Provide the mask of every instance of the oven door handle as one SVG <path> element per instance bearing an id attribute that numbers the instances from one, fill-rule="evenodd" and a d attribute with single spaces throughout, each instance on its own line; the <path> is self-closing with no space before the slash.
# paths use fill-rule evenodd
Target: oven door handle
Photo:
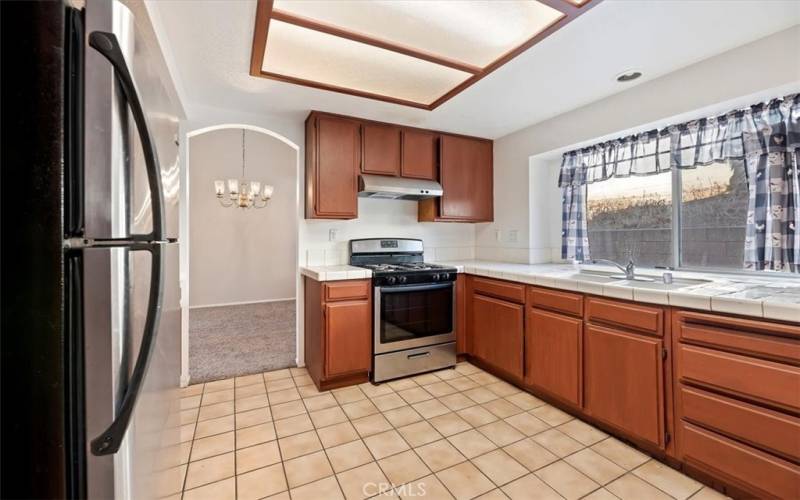
<path id="1" fill-rule="evenodd" d="M 380 291 L 384 294 L 399 293 L 434 290 L 440 289 L 451 288 L 453 287 L 453 282 L 446 283 L 442 283 L 419 285 L 402 286 L 384 287 L 380 287 Z"/>

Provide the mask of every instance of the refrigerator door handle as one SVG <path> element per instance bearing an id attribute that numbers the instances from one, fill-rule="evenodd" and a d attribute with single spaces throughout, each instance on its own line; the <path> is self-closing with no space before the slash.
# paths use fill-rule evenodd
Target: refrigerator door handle
<path id="1" fill-rule="evenodd" d="M 136 361 L 126 390 L 122 398 L 121 403 L 113 421 L 105 431 L 91 441 L 90 445 L 92 454 L 99 456 L 113 454 L 117 452 L 123 440 L 130 422 L 145 377 L 155 344 L 156 336 L 158 331 L 163 299 L 164 247 L 165 243 L 155 243 L 143 244 L 132 244 L 129 248 L 132 251 L 149 251 L 152 257 L 151 262 L 151 280 L 148 301 L 148 307 L 145 319 L 144 330 Z"/>
<path id="2" fill-rule="evenodd" d="M 110 62 L 114 69 L 114 74 L 131 109 L 140 138 L 146 166 L 153 214 L 152 233 L 144 235 L 131 235 L 132 239 L 140 241 L 165 241 L 164 219 L 165 219 L 161 171 L 158 158 L 154 144 L 134 81 L 130 73 L 117 39 L 113 33 L 94 31 L 89 36 L 89 45 L 96 50 Z"/>

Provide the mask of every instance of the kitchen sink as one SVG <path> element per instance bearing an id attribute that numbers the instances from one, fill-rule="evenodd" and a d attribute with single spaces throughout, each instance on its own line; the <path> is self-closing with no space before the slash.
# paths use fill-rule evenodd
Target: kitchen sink
<path id="1" fill-rule="evenodd" d="M 626 280 L 621 273 L 583 270 L 566 276 L 567 279 L 572 279 L 596 283 L 627 287 L 669 291 L 682 289 L 703 284 L 710 283 L 710 281 L 702 279 L 673 278 L 673 282 L 669 284 L 665 284 L 660 276 L 654 276 L 638 275 L 635 280 Z"/>
<path id="2" fill-rule="evenodd" d="M 610 273 L 598 271 L 581 271 L 565 276 L 565 278 L 570 279 L 600 283 L 606 283 L 619 282 L 620 278 L 613 277 L 620 274 L 618 273 Z"/>
<path id="3" fill-rule="evenodd" d="M 618 281 L 614 284 L 618 286 L 650 289 L 657 290 L 672 291 L 700 285 L 710 283 L 710 280 L 679 278 L 673 278 L 673 282 L 668 284 L 664 283 L 660 278 L 653 277 L 654 281 L 624 280 Z"/>

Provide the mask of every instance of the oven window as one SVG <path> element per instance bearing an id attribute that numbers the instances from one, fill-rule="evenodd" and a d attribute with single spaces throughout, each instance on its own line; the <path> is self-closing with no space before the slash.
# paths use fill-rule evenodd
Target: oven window
<path id="1" fill-rule="evenodd" d="M 453 286 L 448 286 L 444 288 L 436 288 L 427 290 L 405 291 L 396 288 L 389 292 L 382 292 L 381 297 L 380 312 L 381 316 L 380 327 L 380 343 L 387 343 L 404 341 L 436 335 L 451 333 L 453 329 Z"/>

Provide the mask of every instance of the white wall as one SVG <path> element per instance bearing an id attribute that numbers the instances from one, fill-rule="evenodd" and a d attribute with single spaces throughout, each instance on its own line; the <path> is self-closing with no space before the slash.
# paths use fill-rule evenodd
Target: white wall
<path id="1" fill-rule="evenodd" d="M 278 139 L 256 131 L 246 130 L 246 177 L 274 186 L 274 193 L 268 207 L 261 209 L 222 208 L 213 193 L 214 179 L 241 178 L 242 130 L 234 127 L 204 133 L 189 138 L 190 248 L 190 307 L 289 299 L 295 298 L 295 276 L 297 219 L 295 214 L 297 186 L 296 151 Z"/>
<path id="2" fill-rule="evenodd" d="M 558 156 L 564 151 L 603 140 L 668 124 L 706 116 L 800 90 L 800 27 L 796 26 L 634 87 L 628 90 L 521 130 L 496 140 L 494 150 L 495 222 L 476 227 L 476 252 L 478 257 L 517 261 L 542 262 L 548 253 L 559 255 L 560 195 L 556 187 Z M 508 237 L 511 230 L 518 231 L 517 242 L 510 242 Z M 501 241 L 497 242 L 496 231 L 501 231 Z"/>

